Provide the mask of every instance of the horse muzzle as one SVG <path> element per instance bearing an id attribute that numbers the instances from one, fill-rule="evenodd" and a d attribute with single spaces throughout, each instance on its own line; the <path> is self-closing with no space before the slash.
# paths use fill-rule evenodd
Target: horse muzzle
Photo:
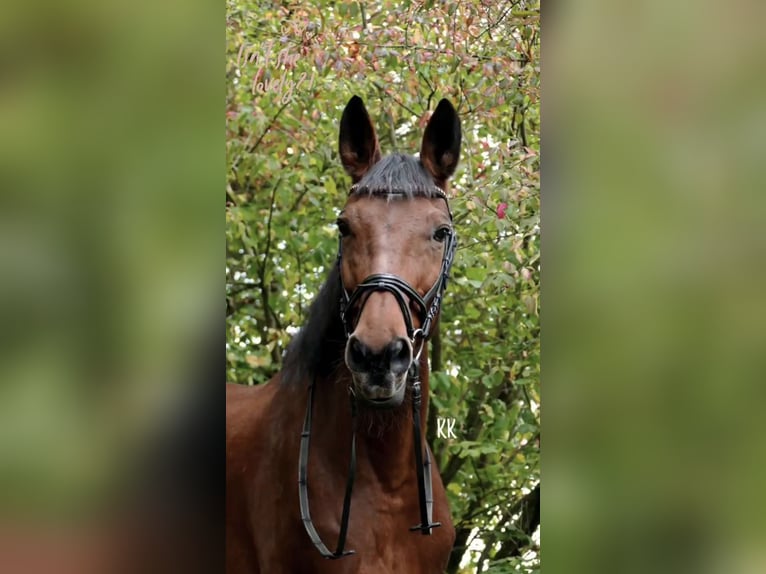
<path id="1" fill-rule="evenodd" d="M 401 404 L 405 395 L 408 372 L 413 359 L 412 347 L 409 341 L 403 338 L 395 338 L 380 350 L 373 350 L 355 335 L 350 335 L 346 347 L 345 359 L 353 379 L 354 390 L 358 398 L 371 406 L 379 408 L 394 408 Z"/>

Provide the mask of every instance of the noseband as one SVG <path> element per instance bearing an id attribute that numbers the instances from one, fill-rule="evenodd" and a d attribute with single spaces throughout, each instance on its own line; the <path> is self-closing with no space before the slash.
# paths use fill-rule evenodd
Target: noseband
<path id="1" fill-rule="evenodd" d="M 432 529 L 441 525 L 432 522 L 433 504 L 431 463 L 427 448 L 423 450 L 420 414 L 422 397 L 419 370 L 419 360 L 423 347 L 430 336 L 433 323 L 439 312 L 443 295 L 446 288 L 457 245 L 457 237 L 452 228 L 445 238 L 444 252 L 439 276 L 429 291 L 422 298 L 419 293 L 403 279 L 393 274 L 373 274 L 364 279 L 349 296 L 343 282 L 341 270 L 342 258 L 342 239 L 339 239 L 337 263 L 341 286 L 340 307 L 340 316 L 347 340 L 353 329 L 353 317 L 349 311 L 359 307 L 356 317 L 360 316 L 370 294 L 374 292 L 389 292 L 394 296 L 401 310 L 412 346 L 420 343 L 408 373 L 407 382 L 412 391 L 413 434 L 421 523 L 410 528 L 411 532 L 418 530 L 424 535 L 430 535 Z M 322 541 L 310 517 L 307 472 L 315 380 L 310 385 L 306 414 L 301 438 L 299 468 L 299 497 L 302 522 L 312 542 L 324 558 L 335 559 L 354 554 L 354 550 L 344 551 L 349 519 L 356 464 L 356 427 L 357 405 L 353 388 L 349 387 L 352 419 L 352 435 L 350 461 L 337 547 L 332 553 Z M 435 187 L 425 191 L 426 196 L 444 199 L 452 222 L 452 216 L 447 197 L 441 188 Z M 377 196 L 408 195 L 398 191 L 371 192 Z M 412 315 L 413 307 L 420 325 L 416 329 Z M 355 184 L 350 190 L 349 196 L 358 191 Z"/>

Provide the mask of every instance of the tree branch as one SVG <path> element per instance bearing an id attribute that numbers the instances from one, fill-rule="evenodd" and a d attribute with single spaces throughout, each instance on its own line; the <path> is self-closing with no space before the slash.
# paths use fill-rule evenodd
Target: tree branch
<path id="1" fill-rule="evenodd" d="M 515 523 L 517 532 L 521 532 L 522 536 L 512 536 L 508 538 L 502 543 L 500 548 L 493 558 L 493 562 L 520 555 L 523 549 L 529 546 L 532 536 L 537 528 L 540 524 L 540 483 L 538 483 L 533 490 L 521 499 L 509 512 L 509 517 L 520 512 L 519 518 Z"/>
<path id="2" fill-rule="evenodd" d="M 464 554 L 467 550 L 467 544 L 472 528 L 470 527 L 456 529 L 456 533 L 455 542 L 451 551 L 447 567 L 445 572 L 448 574 L 457 574 Z"/>
<path id="3" fill-rule="evenodd" d="M 398 99 L 394 93 L 389 93 L 385 90 L 387 89 L 376 82 L 373 82 L 373 85 L 382 93 L 387 95 L 393 99 L 398 105 L 406 110 L 411 114 L 418 118 L 423 114 L 419 114 L 404 104 Z"/>
<path id="4" fill-rule="evenodd" d="M 275 124 L 278 118 L 281 114 L 286 108 L 290 104 L 289 100 L 288 102 L 282 105 L 268 124 L 263 132 L 257 140 L 252 146 L 245 145 L 246 151 L 251 154 L 256 151 L 256 150 L 263 140 L 266 135 L 272 128 Z"/>
<path id="5" fill-rule="evenodd" d="M 289 211 L 291 212 L 295 211 L 309 190 L 309 186 L 307 184 L 302 191 L 300 193 L 294 202 Z"/>
<path id="6" fill-rule="evenodd" d="M 271 245 L 271 227 L 272 223 L 276 192 L 282 180 L 281 175 L 273 187 L 270 202 L 268 219 L 267 220 L 266 243 L 263 260 L 260 267 L 259 280 L 261 293 L 261 297 L 264 313 L 264 327 L 262 330 L 262 340 L 264 344 L 268 342 L 268 329 L 274 326 L 276 317 L 269 304 L 269 289 L 266 283 L 266 273 Z M 276 344 L 272 350 L 272 359 L 275 364 L 279 364 L 279 355 Z"/>
<path id="7" fill-rule="evenodd" d="M 358 2 L 361 17 L 362 21 L 362 30 L 366 30 L 367 26 L 367 21 L 365 9 L 364 2 Z"/>
<path id="8" fill-rule="evenodd" d="M 519 2 L 512 2 L 508 8 L 502 13 L 496 21 L 492 23 L 475 38 L 478 39 L 485 34 L 489 35 L 490 38 L 492 38 L 491 34 L 491 30 L 499 25 L 506 17 L 513 8 L 517 6 Z"/>

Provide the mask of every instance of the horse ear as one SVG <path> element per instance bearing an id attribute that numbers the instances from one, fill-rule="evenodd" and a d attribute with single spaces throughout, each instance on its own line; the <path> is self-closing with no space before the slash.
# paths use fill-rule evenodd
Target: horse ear
<path id="1" fill-rule="evenodd" d="M 430 119 L 425 131 L 420 152 L 420 161 L 426 169 L 434 178 L 438 184 L 443 184 L 454 173 L 458 163 L 461 143 L 461 129 L 459 119 L 456 111 L 450 102 L 446 99 L 442 99 Z"/>
<path id="2" fill-rule="evenodd" d="M 362 99 L 354 95 L 349 101 L 345 108 L 341 119 L 339 141 L 339 151 L 343 167 L 355 183 L 359 181 L 375 163 L 379 161 L 381 156 L 377 138 L 371 121 Z"/>

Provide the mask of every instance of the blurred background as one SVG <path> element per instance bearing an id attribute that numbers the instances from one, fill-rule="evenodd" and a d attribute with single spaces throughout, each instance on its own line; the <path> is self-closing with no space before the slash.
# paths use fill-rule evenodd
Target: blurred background
<path id="1" fill-rule="evenodd" d="M 201 502 L 193 494 L 207 479 L 190 465 L 206 461 L 207 440 L 222 452 L 223 438 L 223 307 L 220 300 L 224 242 L 220 187 L 225 169 L 223 121 L 224 11 L 181 2 L 108 3 L 87 1 L 4 4 L 0 21 L 0 521 L 0 570 L 5 572 L 146 570 L 140 563 L 161 565 L 162 555 L 173 556 L 173 533 L 186 532 L 187 555 L 205 547 L 189 543 L 193 524 L 204 524 Z M 222 416 L 205 434 L 200 431 L 211 407 Z M 214 490 L 223 487 L 223 469 L 219 466 Z M 222 391 L 202 397 L 214 384 Z"/>
<path id="2" fill-rule="evenodd" d="M 341 112 L 353 94 L 362 97 L 374 123 L 382 152 L 418 153 L 427 121 L 441 98 L 448 98 L 458 110 L 463 132 L 460 163 L 453 179 L 450 198 L 459 244 L 437 334 L 431 342 L 432 369 L 428 434 L 449 498 L 458 537 L 446 572 L 531 572 L 539 570 L 540 480 L 539 469 L 540 373 L 539 284 L 540 240 L 539 2 L 321 2 L 311 5 L 233 0 L 227 3 L 227 152 L 226 227 L 227 380 L 243 384 L 262 384 L 279 370 L 285 346 L 303 323 L 309 306 L 336 260 L 338 244 L 335 222 L 352 182 L 343 170 L 337 150 Z M 455 418 L 456 439 L 437 438 L 437 417 Z"/>
<path id="3" fill-rule="evenodd" d="M 766 397 L 766 232 L 765 155 L 766 123 L 764 3 L 754 1 L 674 3 L 583 1 L 544 6 L 543 90 L 545 163 L 543 170 L 543 369 L 545 416 L 543 450 L 545 549 L 544 572 L 766 573 L 766 417 L 762 416 Z"/>

